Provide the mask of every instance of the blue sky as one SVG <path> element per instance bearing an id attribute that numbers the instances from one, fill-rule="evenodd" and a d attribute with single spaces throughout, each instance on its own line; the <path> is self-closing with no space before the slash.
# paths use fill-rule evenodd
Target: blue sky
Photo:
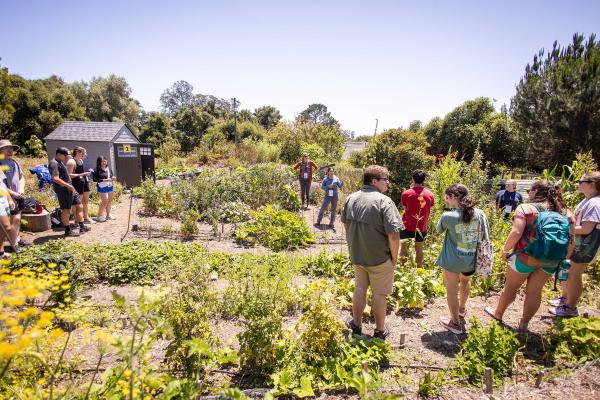
<path id="1" fill-rule="evenodd" d="M 496 107 L 509 102 L 526 65 L 540 48 L 550 48 L 555 40 L 568 45 L 574 33 L 600 33 L 600 1 L 371 1 L 163 1 L 0 1 L 0 63 L 12 72 L 28 78 L 43 78 L 56 74 L 70 82 L 114 73 L 126 78 L 132 89 L 132 95 L 148 110 L 158 109 L 160 94 L 178 80 L 186 80 L 194 86 L 195 92 L 225 98 L 238 97 L 244 109 L 273 104 L 290 120 L 312 102 L 324 103 L 346 129 L 371 135 L 378 117 L 380 129 L 404 126 L 416 118 L 426 122 L 435 116 L 442 116 L 466 100 L 481 96 L 497 99 Z"/>

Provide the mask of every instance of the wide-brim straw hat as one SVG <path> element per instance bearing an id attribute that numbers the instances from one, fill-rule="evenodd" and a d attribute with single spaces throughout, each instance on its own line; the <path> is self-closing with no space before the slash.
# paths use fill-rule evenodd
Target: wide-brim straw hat
<path id="1" fill-rule="evenodd" d="M 16 151 L 21 147 L 17 145 L 13 145 L 9 140 L 3 139 L 1 140 L 0 141 L 0 149 L 7 147 L 13 147 L 14 151 Z"/>

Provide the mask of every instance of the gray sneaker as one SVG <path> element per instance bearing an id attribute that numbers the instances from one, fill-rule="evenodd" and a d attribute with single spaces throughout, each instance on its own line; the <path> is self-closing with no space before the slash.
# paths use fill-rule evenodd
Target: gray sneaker
<path id="1" fill-rule="evenodd" d="M 565 304 L 558 306 L 549 308 L 549 312 L 554 315 L 558 317 L 575 317 L 579 315 L 577 307 L 570 307 Z"/>
<path id="2" fill-rule="evenodd" d="M 552 306 L 555 307 L 557 307 L 565 304 L 567 299 L 563 296 L 561 296 L 556 299 L 548 300 L 547 303 Z"/>

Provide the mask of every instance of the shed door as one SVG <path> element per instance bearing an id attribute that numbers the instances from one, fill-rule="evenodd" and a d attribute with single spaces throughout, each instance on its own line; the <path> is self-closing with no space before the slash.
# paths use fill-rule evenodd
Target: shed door
<path id="1" fill-rule="evenodd" d="M 155 182 L 155 173 L 154 150 L 154 145 L 145 143 L 140 145 L 140 149 L 142 172 L 142 179 L 153 179 Z"/>
<path id="2" fill-rule="evenodd" d="M 114 144 L 116 169 L 117 180 L 128 188 L 140 185 L 142 177 L 142 170 L 139 143 L 117 143 L 119 144 Z"/>

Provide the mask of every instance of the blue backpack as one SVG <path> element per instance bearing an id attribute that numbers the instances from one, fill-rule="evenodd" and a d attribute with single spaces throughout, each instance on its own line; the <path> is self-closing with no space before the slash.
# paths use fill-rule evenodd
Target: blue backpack
<path id="1" fill-rule="evenodd" d="M 524 252 L 543 262 L 555 261 L 558 263 L 566 258 L 570 239 L 570 226 L 569 219 L 565 216 L 557 212 L 547 210 L 537 204 L 535 206 L 538 211 L 535 223 L 537 227 L 535 237 L 535 239 L 519 252 Z"/>

